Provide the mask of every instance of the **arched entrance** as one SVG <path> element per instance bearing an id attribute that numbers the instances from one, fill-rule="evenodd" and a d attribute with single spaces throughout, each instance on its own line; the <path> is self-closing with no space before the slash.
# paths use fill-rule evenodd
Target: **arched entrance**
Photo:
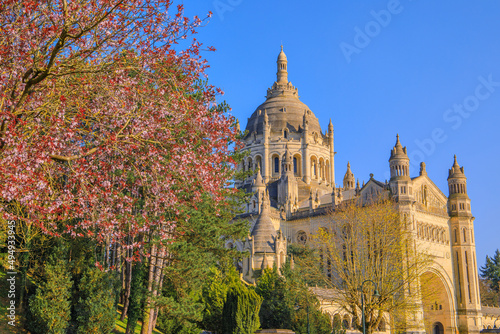
<path id="1" fill-rule="evenodd" d="M 432 334 L 444 334 L 444 328 L 441 322 L 435 322 L 432 326 Z"/>
<path id="2" fill-rule="evenodd" d="M 427 271 L 420 277 L 422 301 L 424 314 L 424 322 L 427 333 L 438 334 L 448 334 L 452 333 L 452 314 L 451 310 L 452 306 L 450 292 L 443 278 L 439 273 L 432 271 Z"/>

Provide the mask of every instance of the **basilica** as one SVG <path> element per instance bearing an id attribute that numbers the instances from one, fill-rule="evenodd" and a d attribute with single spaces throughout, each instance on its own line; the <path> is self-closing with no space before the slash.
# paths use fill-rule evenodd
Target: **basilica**
<path id="1" fill-rule="evenodd" d="M 243 278 L 248 282 L 255 282 L 255 272 L 265 268 L 281 267 L 287 259 L 287 244 L 292 243 L 307 244 L 310 235 L 320 228 L 324 214 L 345 201 L 357 199 L 362 201 L 379 194 L 390 193 L 398 204 L 398 209 L 408 220 L 420 247 L 424 247 L 433 256 L 433 263 L 425 274 L 440 295 L 435 308 L 422 306 L 419 318 L 407 332 L 417 333 L 456 334 L 477 333 L 500 327 L 500 308 L 482 307 L 479 291 L 478 273 L 476 261 L 474 231 L 474 218 L 471 211 L 471 202 L 467 194 L 467 178 L 463 167 L 459 165 L 456 157 L 450 157 L 447 195 L 440 190 L 427 175 L 425 162 L 421 164 L 417 175 L 410 176 L 410 160 L 400 138 L 396 135 L 394 147 L 388 148 L 390 180 L 382 182 L 371 175 L 369 179 L 361 182 L 356 181 L 348 163 L 342 180 L 336 183 L 335 172 L 334 128 L 331 119 L 324 133 L 316 116 L 299 98 L 298 90 L 288 79 L 288 61 L 282 47 L 277 59 L 277 79 L 267 91 L 266 99 L 247 120 L 243 151 L 248 151 L 248 156 L 239 168 L 246 171 L 252 171 L 252 176 L 236 183 L 236 187 L 241 188 L 252 194 L 241 217 L 249 220 L 251 224 L 250 235 L 246 240 L 237 242 L 238 249 L 248 251 L 249 257 L 242 260 Z M 328 300 L 328 293 L 317 292 L 324 311 L 329 313 L 333 321 L 334 317 L 340 317 L 349 331 L 355 331 L 351 325 L 352 319 Z M 386 325 L 379 331 L 388 333 L 392 330 Z"/>

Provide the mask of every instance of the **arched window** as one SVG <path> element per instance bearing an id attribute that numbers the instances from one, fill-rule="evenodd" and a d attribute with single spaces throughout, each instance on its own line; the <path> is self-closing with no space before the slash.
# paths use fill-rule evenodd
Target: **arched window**
<path id="1" fill-rule="evenodd" d="M 279 173 L 279 157 L 274 157 L 274 171 L 275 173 Z"/>
<path id="2" fill-rule="evenodd" d="M 293 159 L 293 168 L 294 174 L 298 174 L 298 166 L 297 159 L 295 156 Z"/>
<path id="3" fill-rule="evenodd" d="M 288 130 L 286 129 L 283 131 L 283 135 L 285 139 L 288 139 Z"/>

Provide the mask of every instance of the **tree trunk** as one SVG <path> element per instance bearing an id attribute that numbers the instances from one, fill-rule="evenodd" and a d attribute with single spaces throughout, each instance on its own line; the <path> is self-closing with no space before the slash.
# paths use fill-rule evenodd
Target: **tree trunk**
<path id="1" fill-rule="evenodd" d="M 125 265 L 121 264 L 120 269 L 120 278 L 122 285 L 120 296 L 120 304 L 124 305 L 125 301 L 126 285 L 126 273 L 125 275 L 126 268 L 126 262 L 124 262 L 126 257 L 126 251 L 124 251 L 123 245 L 120 246 L 121 252 L 120 256 L 121 254 L 120 262 L 125 264 Z"/>
<path id="2" fill-rule="evenodd" d="M 132 270 L 132 261 L 125 260 L 125 292 L 124 297 L 123 310 L 120 319 L 122 321 L 124 321 L 128 310 L 129 300 L 131 290 Z M 127 249 L 127 254 L 130 257 L 131 250 Z"/>
<path id="3" fill-rule="evenodd" d="M 154 280 L 153 287 L 153 298 L 154 298 L 161 294 L 162 283 L 164 274 L 163 276 L 164 261 L 166 250 L 165 246 L 161 246 L 160 250 L 157 257 L 156 264 Z M 150 318 L 149 333 L 151 333 L 155 327 L 159 309 L 156 305 L 155 307 L 150 309 Z"/>
<path id="4" fill-rule="evenodd" d="M 153 279 L 154 281 L 154 270 L 156 263 L 157 247 L 153 244 L 151 248 L 151 253 L 149 263 L 148 286 L 148 294 L 145 305 L 143 316 L 143 321 L 141 330 L 141 334 L 150 334 L 149 328 L 150 324 L 150 311 L 152 303 Z"/>

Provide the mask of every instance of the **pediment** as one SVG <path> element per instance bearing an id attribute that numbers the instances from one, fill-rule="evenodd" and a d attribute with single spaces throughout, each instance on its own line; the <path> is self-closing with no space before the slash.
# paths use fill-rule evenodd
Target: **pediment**
<path id="1" fill-rule="evenodd" d="M 446 195 L 432 182 L 432 180 L 425 175 L 421 175 L 413 180 L 413 195 L 416 202 L 420 205 L 426 208 L 433 208 L 442 210 L 447 211 L 447 205 L 448 199 Z"/>
<path id="2" fill-rule="evenodd" d="M 368 182 L 361 188 L 360 193 L 363 198 L 366 196 L 375 196 L 383 192 L 384 192 L 385 184 L 372 178 L 370 178 Z"/>

